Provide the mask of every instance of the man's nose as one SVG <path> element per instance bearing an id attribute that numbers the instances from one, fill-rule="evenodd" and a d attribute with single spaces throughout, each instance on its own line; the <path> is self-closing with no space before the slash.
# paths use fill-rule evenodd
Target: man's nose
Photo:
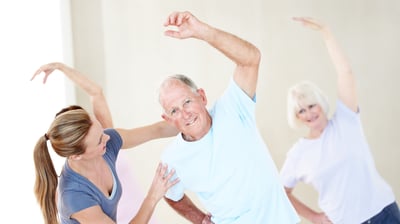
<path id="1" fill-rule="evenodd" d="M 184 108 L 180 111 L 182 112 L 182 117 L 185 118 L 185 119 L 190 117 L 191 115 L 190 111 Z"/>

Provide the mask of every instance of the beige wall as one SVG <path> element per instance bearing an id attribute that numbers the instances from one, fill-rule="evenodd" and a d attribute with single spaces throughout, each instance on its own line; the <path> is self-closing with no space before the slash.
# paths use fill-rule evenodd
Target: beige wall
<path id="1" fill-rule="evenodd" d="M 399 162 L 400 154 L 398 142 L 400 135 L 397 129 L 400 123 L 399 116 L 400 112 L 398 84 L 400 80 L 400 42 L 400 2 L 396 0 L 379 1 L 375 0 L 339 0 L 331 1 L 309 0 L 283 1 L 261 0 L 208 0 L 198 1 L 190 0 L 160 1 L 104 0 L 72 0 L 71 4 L 75 67 L 88 74 L 97 82 L 103 86 L 111 107 L 116 126 L 123 127 L 133 127 L 146 124 L 160 119 L 161 110 L 157 102 L 156 90 L 163 77 L 175 73 L 183 73 L 189 75 L 207 92 L 210 102 L 220 95 L 232 73 L 234 65 L 214 49 L 197 40 L 178 40 L 165 37 L 163 23 L 169 12 L 177 10 L 189 10 L 202 20 L 246 39 L 258 46 L 263 55 L 259 78 L 257 116 L 260 130 L 269 147 L 278 168 L 282 165 L 286 153 L 292 144 L 302 133 L 290 130 L 286 121 L 285 100 L 288 87 L 303 79 L 310 79 L 322 87 L 330 98 L 331 108 L 335 106 L 336 93 L 335 74 L 323 43 L 318 33 L 306 29 L 290 20 L 291 16 L 309 16 L 318 18 L 329 25 L 347 54 L 358 80 L 358 89 L 362 118 L 367 136 L 379 171 L 392 187 L 399 200 L 400 194 Z M 146 192 L 150 184 L 163 147 L 169 140 L 157 140 L 141 146 L 129 152 L 132 167 L 136 172 L 143 191 Z M 164 223 L 187 223 L 162 201 L 155 211 L 155 216 Z M 309 186 L 300 185 L 295 192 L 301 198 L 316 208 L 316 194 Z M 86 96 L 78 91 L 78 103 L 89 105 Z"/>

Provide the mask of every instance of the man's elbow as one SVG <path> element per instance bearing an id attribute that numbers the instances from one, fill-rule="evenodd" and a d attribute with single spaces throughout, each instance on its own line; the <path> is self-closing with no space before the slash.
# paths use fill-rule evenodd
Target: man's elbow
<path id="1" fill-rule="evenodd" d="M 257 47 L 253 46 L 252 50 L 251 48 L 251 53 L 249 58 L 248 56 L 249 61 L 248 62 L 248 66 L 257 67 L 259 66 L 261 59 L 261 52 Z"/>

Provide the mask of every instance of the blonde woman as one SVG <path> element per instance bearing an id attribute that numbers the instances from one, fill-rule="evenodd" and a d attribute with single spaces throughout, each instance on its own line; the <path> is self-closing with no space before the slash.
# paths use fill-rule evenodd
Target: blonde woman
<path id="1" fill-rule="evenodd" d="M 288 197 L 299 214 L 314 223 L 356 224 L 361 223 L 400 223 L 400 214 L 391 188 L 377 171 L 366 139 L 364 135 L 360 117 L 360 112 L 356 92 L 356 82 L 349 64 L 340 49 L 332 34 L 326 26 L 311 18 L 295 18 L 294 20 L 309 28 L 319 31 L 322 35 L 337 73 L 337 79 L 338 97 L 336 110 L 332 118 L 328 118 L 328 103 L 322 91 L 315 85 L 308 81 L 301 82 L 288 90 L 288 120 L 291 127 L 295 128 L 304 125 L 310 130 L 307 135 L 296 142 L 287 154 L 287 158 L 281 170 L 281 175 Z M 315 211 L 305 204 L 298 198 L 293 195 L 292 191 L 298 182 L 304 182 L 313 186 L 319 195 L 318 203 L 322 212 Z"/>

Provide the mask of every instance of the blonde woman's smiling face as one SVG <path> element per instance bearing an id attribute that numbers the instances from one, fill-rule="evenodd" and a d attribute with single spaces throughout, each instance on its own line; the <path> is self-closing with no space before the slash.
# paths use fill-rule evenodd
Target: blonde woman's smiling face
<path id="1" fill-rule="evenodd" d="M 299 108 L 296 114 L 297 117 L 303 124 L 312 129 L 321 126 L 321 124 L 325 123 L 326 117 L 320 105 L 318 104 L 310 104 Z"/>

